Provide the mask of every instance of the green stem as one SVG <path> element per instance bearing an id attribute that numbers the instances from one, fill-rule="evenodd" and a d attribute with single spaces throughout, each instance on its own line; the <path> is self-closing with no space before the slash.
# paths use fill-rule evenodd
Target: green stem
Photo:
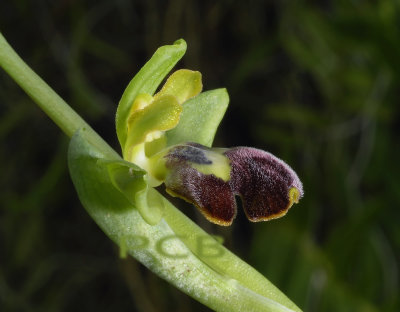
<path id="1" fill-rule="evenodd" d="M 106 154 L 115 157 L 116 153 L 76 112 L 42 79 L 24 62 L 9 44 L 0 31 L 0 65 L 14 80 L 33 100 L 60 128 L 67 136 L 71 137 L 78 129 L 85 129 L 87 137 L 93 145 L 97 147 Z"/>

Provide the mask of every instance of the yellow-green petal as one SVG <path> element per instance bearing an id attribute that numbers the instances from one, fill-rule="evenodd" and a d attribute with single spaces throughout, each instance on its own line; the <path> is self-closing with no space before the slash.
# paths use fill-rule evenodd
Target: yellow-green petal
<path id="1" fill-rule="evenodd" d="M 139 94 L 135 99 L 130 110 L 129 116 L 128 117 L 128 121 L 130 117 L 135 111 L 143 109 L 147 106 L 153 101 L 153 97 L 149 94 L 145 94 Z"/>
<path id="2" fill-rule="evenodd" d="M 160 91 L 155 96 L 156 99 L 163 96 L 168 95 L 172 95 L 176 97 L 179 103 L 183 104 L 182 103 L 189 99 L 194 97 L 199 94 L 202 90 L 202 77 L 201 73 L 197 71 L 193 71 L 185 69 L 182 69 L 175 72 L 169 77 L 164 85 Z"/>
<path id="3" fill-rule="evenodd" d="M 162 135 L 161 131 L 165 131 L 173 128 L 178 124 L 182 108 L 175 97 L 170 95 L 165 95 L 156 99 L 150 104 L 142 109 L 133 112 L 128 119 L 128 126 L 127 139 L 124 150 L 124 158 L 129 160 L 130 149 L 134 146 L 138 144 L 151 141 L 159 137 Z"/>

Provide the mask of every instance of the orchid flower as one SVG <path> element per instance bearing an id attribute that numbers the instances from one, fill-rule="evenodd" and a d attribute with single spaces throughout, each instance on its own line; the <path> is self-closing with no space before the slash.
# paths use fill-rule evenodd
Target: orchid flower
<path id="1" fill-rule="evenodd" d="M 240 195 L 246 215 L 250 221 L 265 221 L 283 216 L 293 204 L 298 202 L 303 195 L 302 184 L 296 174 L 286 163 L 269 153 L 254 148 L 238 147 L 229 149 L 212 147 L 201 145 L 210 143 L 210 138 L 205 142 L 203 138 L 185 136 L 178 141 L 173 135 L 175 128 L 179 127 L 180 121 L 186 124 L 180 128 L 185 129 L 189 126 L 203 130 L 204 116 L 191 115 L 194 123 L 190 124 L 181 117 L 186 106 L 192 106 L 196 110 L 205 103 L 199 95 L 202 89 L 202 77 L 199 72 L 183 69 L 175 72 L 168 78 L 159 92 L 153 95 L 149 93 L 139 93 L 134 97 L 123 121 L 123 125 L 120 129 L 119 136 L 124 159 L 137 165 L 146 172 L 144 178 L 148 187 L 139 192 L 135 187 L 128 195 L 129 198 L 136 197 L 132 201 L 137 207 L 146 221 L 153 225 L 162 219 L 162 209 L 151 208 L 147 201 L 160 202 L 158 193 L 151 191 L 150 187 L 154 187 L 164 183 L 167 191 L 170 195 L 179 197 L 195 205 L 208 220 L 214 223 L 226 226 L 231 225 L 237 211 L 235 195 Z M 211 105 L 218 107 L 221 103 L 207 103 L 212 114 L 214 109 Z M 115 184 L 121 191 L 125 186 L 119 186 Z"/>

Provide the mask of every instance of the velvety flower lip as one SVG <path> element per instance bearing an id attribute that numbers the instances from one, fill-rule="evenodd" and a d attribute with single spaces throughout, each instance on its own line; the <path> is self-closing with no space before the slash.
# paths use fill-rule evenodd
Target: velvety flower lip
<path id="1" fill-rule="evenodd" d="M 236 147 L 223 153 L 230 159 L 232 167 L 230 185 L 232 191 L 240 196 L 242 200 L 244 210 L 249 220 L 255 222 L 268 220 L 280 217 L 286 214 L 293 203 L 297 203 L 304 193 L 302 184 L 297 175 L 286 163 L 270 153 L 258 149 L 246 147 Z"/>
<path id="2" fill-rule="evenodd" d="M 296 173 L 284 162 L 270 153 L 255 148 L 243 147 L 238 147 L 230 149 L 222 149 L 208 148 L 196 143 L 187 143 L 173 147 L 165 156 L 167 172 L 164 182 L 168 191 L 171 195 L 180 197 L 195 205 L 209 221 L 221 225 L 230 225 L 235 217 L 237 210 L 235 195 L 239 195 L 242 200 L 244 210 L 249 220 L 253 222 L 264 221 L 280 217 L 286 214 L 290 207 L 303 196 L 303 187 Z M 215 155 L 226 157 L 230 170 L 228 179 L 223 179 L 212 172 L 217 170 L 220 165 Z"/>

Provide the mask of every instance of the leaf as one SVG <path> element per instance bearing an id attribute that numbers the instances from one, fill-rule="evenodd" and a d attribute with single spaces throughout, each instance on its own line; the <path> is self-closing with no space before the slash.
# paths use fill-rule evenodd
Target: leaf
<path id="1" fill-rule="evenodd" d="M 160 47 L 151 58 L 134 77 L 128 85 L 122 96 L 117 109 L 116 120 L 116 126 L 117 134 L 121 147 L 125 146 L 126 134 L 126 123 L 130 110 L 130 108 L 135 98 L 138 94 L 145 93 L 153 95 L 159 85 L 165 77 L 186 52 L 186 42 L 182 39 L 176 41 L 173 45 L 168 45 Z"/>
<path id="2" fill-rule="evenodd" d="M 226 89 L 216 89 L 214 90 L 204 92 L 193 98 L 183 103 L 183 109 L 179 123 L 175 128 L 167 132 L 167 145 L 169 146 L 185 142 L 195 142 L 206 146 L 211 147 L 216 131 L 226 111 L 229 101 L 229 97 Z"/>

